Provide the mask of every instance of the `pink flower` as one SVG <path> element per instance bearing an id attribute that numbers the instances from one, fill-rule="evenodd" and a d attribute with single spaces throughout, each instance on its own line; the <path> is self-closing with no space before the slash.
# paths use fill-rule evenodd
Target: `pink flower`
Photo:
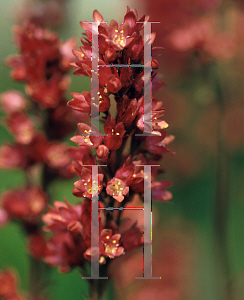
<path id="1" fill-rule="evenodd" d="M 74 184 L 75 187 L 72 192 L 75 196 L 80 197 L 85 197 L 91 199 L 94 194 L 94 192 L 92 189 L 92 174 L 91 167 L 87 167 L 80 165 L 76 163 L 75 168 L 77 173 L 81 178 L 81 180 L 76 181 Z M 96 192 L 100 193 L 103 187 L 103 182 L 104 174 L 99 173 L 98 176 L 98 191 Z"/>
<path id="2" fill-rule="evenodd" d="M 113 234 L 111 229 L 104 229 L 100 231 L 99 249 L 88 248 L 85 253 L 84 255 L 86 259 L 91 260 L 91 256 L 95 254 L 98 250 L 99 252 L 99 264 L 103 264 L 107 261 L 103 258 L 108 257 L 112 259 L 123 254 L 124 254 L 124 249 L 121 245 L 120 239 L 121 235 L 117 233 Z"/>
<path id="3" fill-rule="evenodd" d="M 76 234 L 80 233 L 82 229 L 81 218 L 82 208 L 81 204 L 75 206 L 71 205 L 68 201 L 65 200 L 65 203 L 59 201 L 55 201 L 54 203 L 54 207 L 52 208 L 44 215 L 42 217 L 43 222 L 49 224 L 43 228 L 47 231 L 57 231 L 69 229 L 72 233 Z"/>
<path id="4" fill-rule="evenodd" d="M 171 187 L 172 186 L 172 182 L 171 181 L 161 180 L 162 181 L 157 181 L 153 183 L 152 192 L 152 196 L 153 200 L 160 201 L 167 201 L 171 199 L 172 197 L 172 193 L 164 189 Z"/>
<path id="5" fill-rule="evenodd" d="M 46 147 L 44 155 L 44 159 L 48 165 L 52 168 L 57 169 L 63 169 L 69 165 L 71 161 L 71 159 L 69 155 L 68 154 L 68 147 L 64 144 L 59 144 L 55 142 L 51 142 L 53 143 L 49 143 Z"/>
<path id="6" fill-rule="evenodd" d="M 103 229 L 100 234 L 100 242 L 103 246 L 101 253 L 103 255 L 106 257 L 113 258 L 117 256 L 124 254 L 124 249 L 120 244 L 121 235 L 117 233 L 118 234 L 112 234 L 112 230 L 110 229 Z"/>
<path id="7" fill-rule="evenodd" d="M 115 199 L 120 202 L 124 200 L 124 196 L 125 196 L 128 194 L 129 190 L 129 188 L 124 181 L 115 177 L 111 179 L 107 184 L 106 190 L 107 194 L 111 196 Z"/>
<path id="8" fill-rule="evenodd" d="M 8 91 L 1 94 L 1 101 L 2 109 L 8 114 L 9 114 L 20 111 L 24 111 L 26 108 L 26 101 L 22 93 L 12 90 L 14 91 Z"/>
<path id="9" fill-rule="evenodd" d="M 77 135 L 71 138 L 70 140 L 76 143 L 80 146 L 86 146 L 92 148 L 96 148 L 101 144 L 103 140 L 103 136 L 94 136 L 90 135 L 91 131 L 91 127 L 88 125 L 84 123 L 79 123 L 78 126 L 78 128 L 82 134 L 83 135 Z"/>

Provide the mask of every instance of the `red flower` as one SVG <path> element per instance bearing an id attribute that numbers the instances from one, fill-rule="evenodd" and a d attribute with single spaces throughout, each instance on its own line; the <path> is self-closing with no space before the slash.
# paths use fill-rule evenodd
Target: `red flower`
<path id="1" fill-rule="evenodd" d="M 87 92 L 85 91 L 81 93 L 83 94 L 73 92 L 71 94 L 74 98 L 68 102 L 68 106 L 69 106 L 76 110 L 86 113 L 90 113 L 91 111 L 91 92 Z"/>
<path id="2" fill-rule="evenodd" d="M 68 106 L 72 107 L 74 109 L 84 113 L 91 113 L 91 92 L 83 91 L 82 94 L 78 93 L 71 93 L 71 94 L 74 98 L 68 102 Z M 110 104 L 110 99 L 104 93 L 104 91 L 101 87 L 99 90 L 99 111 L 102 112 L 109 110 Z"/>
<path id="3" fill-rule="evenodd" d="M 70 156 L 68 154 L 68 147 L 64 144 L 59 144 L 55 142 L 51 142 L 53 143 L 49 143 L 46 147 L 44 155 L 44 159 L 48 165 L 52 168 L 57 169 L 63 169 L 67 167 L 70 164 L 71 160 Z"/>
<path id="4" fill-rule="evenodd" d="M 161 135 L 151 136 L 147 136 L 145 140 L 145 145 L 148 151 L 155 154 L 171 153 L 171 151 L 170 150 L 166 148 L 167 144 L 172 140 L 173 140 L 173 137 L 166 137 L 166 131 L 162 130 L 158 130 L 158 133 L 159 131 Z"/>
<path id="5" fill-rule="evenodd" d="M 91 167 L 88 167 L 82 166 L 77 163 L 76 162 L 75 167 L 77 173 L 81 178 L 81 180 L 76 181 L 74 184 L 75 187 L 72 192 L 75 196 L 80 197 L 85 197 L 91 199 L 94 194 L 94 191 L 92 191 L 92 174 Z M 103 187 L 103 181 L 104 175 L 99 173 L 98 176 L 98 192 L 99 194 Z M 87 164 L 91 164 L 92 160 L 90 163 Z"/>
<path id="6" fill-rule="evenodd" d="M 135 222 L 131 227 L 124 232 L 123 232 L 121 236 L 122 242 L 123 248 L 124 246 L 125 251 L 129 251 L 143 244 L 142 240 L 143 236 L 143 232 L 137 227 L 137 223 Z"/>
<path id="7" fill-rule="evenodd" d="M 167 201 L 171 199 L 172 197 L 172 193 L 164 189 L 171 187 L 169 186 L 172 186 L 172 182 L 171 181 L 161 180 L 162 181 L 157 181 L 153 183 L 152 192 L 152 196 L 153 200 L 160 201 Z"/>
<path id="8" fill-rule="evenodd" d="M 55 201 L 54 203 L 54 207 L 50 209 L 49 210 L 42 218 L 43 222 L 49 224 L 43 228 L 47 231 L 58 231 L 62 230 L 64 231 L 68 229 L 69 230 L 73 233 L 76 234 L 80 233 L 82 229 L 81 221 L 82 205 L 80 204 L 75 206 L 71 205 L 68 201 L 65 200 L 65 203 L 59 201 Z"/>
<path id="9" fill-rule="evenodd" d="M 123 123 L 125 128 L 127 129 L 130 127 L 137 116 L 137 115 L 139 108 L 139 100 L 138 103 L 136 98 L 135 98 L 131 100 L 125 94 L 117 103 L 117 112 L 118 110 L 117 121 L 118 123 L 121 122 Z"/>
<path id="10" fill-rule="evenodd" d="M 36 133 L 33 122 L 23 113 L 21 112 L 15 112 L 10 115 L 6 120 L 6 122 L 10 130 L 15 136 L 16 139 L 18 143 L 23 144 L 28 144 L 32 142 Z"/>
<path id="11" fill-rule="evenodd" d="M 62 45 L 58 40 L 56 34 L 52 33 L 47 30 L 37 27 L 27 21 L 23 27 L 16 26 L 14 31 L 15 35 L 15 41 L 20 50 L 20 55 L 12 57 L 7 60 L 8 65 L 13 68 L 11 75 L 16 80 L 21 81 L 25 81 L 27 85 L 26 91 L 32 98 L 44 107 L 56 107 L 62 97 L 63 93 L 67 90 L 69 81 L 65 75 L 70 68 L 71 57 L 68 53 L 67 49 L 73 48 L 75 44 L 73 38 Z"/>
<path id="12" fill-rule="evenodd" d="M 115 177 L 111 179 L 107 184 L 106 190 L 107 194 L 111 196 L 116 200 L 120 202 L 124 200 L 124 196 L 126 196 L 127 195 L 129 191 L 129 187 L 127 186 L 126 182 L 125 182 L 118 178 Z"/>
<path id="13" fill-rule="evenodd" d="M 118 234 L 112 234 L 112 230 L 110 229 L 103 229 L 100 234 L 100 242 L 103 246 L 101 253 L 102 255 L 106 257 L 113 258 L 116 256 L 120 256 L 120 255 L 124 254 L 124 249 L 121 245 L 120 247 L 120 241 L 121 235 L 117 233 Z"/>
<path id="14" fill-rule="evenodd" d="M 132 177 L 135 171 L 135 165 L 132 161 L 131 163 L 131 156 L 128 156 L 122 167 L 117 170 L 115 174 L 116 178 L 118 178 L 127 183 L 129 182 Z"/>
<path id="15" fill-rule="evenodd" d="M 88 248 L 85 253 L 84 255 L 86 259 L 91 260 L 91 256 L 95 254 L 96 251 L 99 251 L 99 258 L 100 256 L 99 263 L 101 264 L 105 263 L 105 261 L 104 257 L 108 257 L 112 259 L 117 256 L 124 254 L 124 249 L 121 245 L 120 241 L 121 235 L 117 233 L 116 234 L 112 234 L 113 231 L 110 229 L 104 229 L 100 231 L 99 249 Z"/>
<path id="16" fill-rule="evenodd" d="M 71 138 L 70 140 L 76 143 L 80 146 L 86 146 L 92 148 L 96 148 L 101 144 L 103 140 L 103 136 L 92 136 L 90 135 L 91 131 L 91 127 L 88 125 L 84 123 L 79 123 L 78 126 L 78 128 L 82 134 L 83 135 L 77 135 Z"/>
<path id="17" fill-rule="evenodd" d="M 20 145 L 4 145 L 0 147 L 0 168 L 9 169 L 19 167 L 24 167 L 26 164 L 26 160 L 24 155 L 23 150 Z"/>
<path id="18" fill-rule="evenodd" d="M 105 134 L 104 141 L 107 147 L 111 150 L 116 150 L 121 146 L 123 137 L 125 133 L 124 126 L 122 122 L 121 122 L 117 124 L 113 117 L 109 116 L 106 121 L 104 125 L 104 130 Z"/>
<path id="19" fill-rule="evenodd" d="M 47 243 L 46 250 L 46 254 L 44 258 L 45 262 L 52 266 L 59 265 L 59 270 L 64 273 L 69 272 L 71 268 L 77 266 L 81 267 L 83 265 L 84 261 L 83 255 L 87 247 L 86 246 L 83 240 L 80 236 L 74 236 L 69 232 L 63 232 L 61 231 L 54 234 L 51 239 Z"/>
<path id="20" fill-rule="evenodd" d="M 1 202 L 3 207 L 8 213 L 9 217 L 21 220 L 28 222 L 32 222 L 36 223 L 41 214 L 45 208 L 47 202 L 47 198 L 43 191 L 38 187 L 35 186 L 30 188 L 16 191 L 8 191 L 4 193 L 1 197 Z"/>
<path id="21" fill-rule="evenodd" d="M 115 74 L 117 75 L 111 75 L 108 77 L 105 85 L 109 92 L 113 93 L 114 94 L 118 92 L 122 87 L 122 85 L 120 79 L 118 77 L 117 71 Z"/>

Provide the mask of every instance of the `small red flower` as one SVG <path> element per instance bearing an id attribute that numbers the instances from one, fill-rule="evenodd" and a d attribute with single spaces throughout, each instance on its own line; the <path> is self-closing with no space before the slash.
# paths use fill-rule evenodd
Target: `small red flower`
<path id="1" fill-rule="evenodd" d="M 147 136 L 145 140 L 145 145 L 148 151 L 154 154 L 173 153 L 165 146 L 173 139 L 172 135 L 171 137 L 172 138 L 166 137 L 166 131 L 162 130 L 158 130 L 158 132 L 162 135 L 151 136 Z"/>
<path id="2" fill-rule="evenodd" d="M 70 271 L 72 267 L 78 266 L 80 267 L 84 264 L 84 259 L 83 257 L 84 253 L 87 248 L 83 240 L 80 236 L 74 236 L 69 232 L 63 232 L 61 231 L 54 234 L 51 239 L 47 242 L 46 249 L 46 254 L 43 260 L 51 266 L 59 265 L 59 269 L 62 273 L 66 273 Z"/>
<path id="3" fill-rule="evenodd" d="M 120 255 L 124 254 L 124 249 L 121 245 L 120 241 L 121 237 L 121 235 L 117 233 L 118 234 L 112 234 L 112 230 L 110 229 L 103 229 L 100 234 L 100 242 L 103 246 L 103 248 L 101 252 L 102 255 L 106 257 L 113 258 Z"/>
<path id="4" fill-rule="evenodd" d="M 71 159 L 68 153 L 68 147 L 64 144 L 59 144 L 55 142 L 51 142 L 53 143 L 49 143 L 46 147 L 44 155 L 44 159 L 48 165 L 52 168 L 57 169 L 63 169 L 67 167 L 70 164 L 71 160 Z"/>
<path id="5" fill-rule="evenodd" d="M 86 146 L 92 148 L 96 148 L 101 144 L 103 140 L 103 136 L 94 136 L 90 135 L 91 133 L 91 127 L 88 125 L 84 123 L 79 123 L 78 126 L 78 128 L 82 134 L 83 135 L 77 135 L 71 138 L 70 140 L 74 142 L 80 146 Z"/>
<path id="6" fill-rule="evenodd" d="M 6 122 L 10 130 L 15 136 L 17 142 L 24 145 L 28 144 L 32 142 L 36 134 L 36 133 L 33 122 L 23 113 L 21 112 L 15 112 L 10 115 L 6 120 Z"/>
<path id="7" fill-rule="evenodd" d="M 143 233 L 137 226 L 136 221 L 131 227 L 124 232 L 123 232 L 121 236 L 122 242 L 123 248 L 124 246 L 125 251 L 129 251 L 143 244 L 142 237 L 143 239 Z"/>
<path id="8" fill-rule="evenodd" d="M 108 257 L 112 259 L 123 254 L 124 254 L 124 249 L 121 245 L 120 238 L 121 240 L 121 235 L 117 233 L 113 234 L 111 229 L 102 229 L 100 233 L 99 248 L 88 248 L 84 254 L 84 257 L 89 260 L 91 260 L 91 256 L 96 254 L 95 253 L 99 251 L 99 263 L 102 264 L 106 262 L 104 257 Z"/>
<path id="9" fill-rule="evenodd" d="M 106 190 L 107 194 L 111 196 L 116 200 L 120 202 L 121 202 L 124 200 L 124 196 L 125 196 L 128 194 L 129 190 L 129 188 L 125 182 L 118 178 L 115 177 L 111 179 L 107 184 Z"/>
<path id="10" fill-rule="evenodd" d="M 172 182 L 171 181 L 161 180 L 162 181 L 157 181 L 153 183 L 152 192 L 152 196 L 153 200 L 160 201 L 167 201 L 171 199 L 172 197 L 172 193 L 166 190 L 164 190 L 172 186 Z"/>
<path id="11" fill-rule="evenodd" d="M 4 145 L 0 147 L 0 168 L 8 169 L 20 167 L 25 167 L 26 163 L 26 159 L 24 155 L 24 152 L 21 146 L 19 145 Z"/>
<path id="12" fill-rule="evenodd" d="M 105 134 L 104 141 L 109 150 L 116 150 L 121 146 L 123 137 L 125 133 L 124 126 L 122 122 L 121 122 L 117 124 L 113 117 L 109 116 L 106 121 L 104 125 L 104 130 Z"/>
<path id="13" fill-rule="evenodd" d="M 137 102 L 136 98 L 132 99 L 132 100 L 127 97 L 129 96 L 123 96 L 117 103 L 117 109 L 118 113 L 117 118 L 117 122 L 122 122 L 124 125 L 126 129 L 130 127 L 137 116 L 139 108 L 139 102 Z"/>
<path id="14" fill-rule="evenodd" d="M 76 110 L 86 113 L 90 113 L 91 111 L 91 92 L 83 91 L 82 94 L 73 92 L 71 94 L 74 98 L 68 102 L 68 106 L 69 106 Z"/>
<path id="15" fill-rule="evenodd" d="M 42 218 L 43 222 L 49 224 L 43 228 L 47 231 L 58 231 L 62 230 L 64 231 L 68 229 L 69 230 L 73 233 L 76 234 L 80 233 L 82 229 L 81 220 L 82 206 L 83 205 L 79 204 L 75 206 L 71 205 L 68 201 L 65 200 L 65 203 L 59 201 L 55 201 L 54 203 L 54 207 L 50 209 L 49 210 Z"/>
<path id="16" fill-rule="evenodd" d="M 75 163 L 75 168 L 77 173 L 81 178 L 81 180 L 76 181 L 74 184 L 75 187 L 72 192 L 75 196 L 80 197 L 85 197 L 91 199 L 95 192 L 95 191 L 92 190 L 92 174 L 91 167 L 86 167 L 81 165 L 77 163 Z M 104 174 L 102 174 L 98 173 L 98 187 L 98 191 L 96 192 L 100 193 L 103 187 L 103 182 Z M 91 162 L 87 162 L 87 164 L 94 164 L 94 161 L 89 161 Z M 83 160 L 84 162 L 86 161 L 85 156 Z"/>
<path id="17" fill-rule="evenodd" d="M 26 189 L 15 191 L 8 191 L 4 193 L 1 197 L 2 206 L 7 212 L 10 218 L 14 218 L 28 222 L 32 222 L 36 223 L 41 214 L 45 208 L 47 203 L 47 198 L 43 191 L 37 186 L 33 186 L 33 187 Z"/>

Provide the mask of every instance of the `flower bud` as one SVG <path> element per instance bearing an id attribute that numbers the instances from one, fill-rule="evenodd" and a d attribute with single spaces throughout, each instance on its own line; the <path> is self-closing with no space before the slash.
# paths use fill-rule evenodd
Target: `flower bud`
<path id="1" fill-rule="evenodd" d="M 109 153 L 109 148 L 108 150 L 107 146 L 103 145 L 99 145 L 99 147 L 97 149 L 96 153 L 99 159 L 105 159 L 107 158 Z"/>
<path id="2" fill-rule="evenodd" d="M 109 92 L 113 93 L 117 93 L 122 87 L 122 85 L 119 79 L 114 75 L 110 75 L 106 85 Z"/>
<path id="3" fill-rule="evenodd" d="M 105 53 L 105 58 L 107 62 L 113 62 L 117 57 L 117 52 L 112 48 L 108 48 Z"/>

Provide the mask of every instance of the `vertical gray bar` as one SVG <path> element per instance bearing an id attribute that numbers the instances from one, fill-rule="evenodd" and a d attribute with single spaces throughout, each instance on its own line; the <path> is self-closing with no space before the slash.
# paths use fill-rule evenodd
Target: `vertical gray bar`
<path id="1" fill-rule="evenodd" d="M 152 165 L 144 165 L 144 230 L 143 261 L 143 277 L 137 277 L 134 279 L 161 279 L 161 277 L 152 277 L 152 219 L 151 200 L 152 202 L 151 195 L 151 169 Z"/>
<path id="2" fill-rule="evenodd" d="M 152 121 L 152 100 L 151 102 L 152 94 L 152 86 L 151 73 L 152 69 L 151 64 L 151 23 L 149 22 L 144 22 L 144 130 L 143 134 L 136 134 L 136 136 L 155 136 L 155 134 L 153 134 Z"/>
<path id="3" fill-rule="evenodd" d="M 100 23 L 98 22 L 91 22 L 92 24 L 92 58 L 91 56 L 92 61 L 92 65 L 91 92 L 91 131 L 90 136 L 98 136 L 99 134 L 99 82 L 98 71 L 99 67 L 98 65 L 99 55 L 98 34 L 98 27 Z"/>
<path id="4" fill-rule="evenodd" d="M 144 277 L 147 278 L 151 278 L 152 274 L 152 255 L 151 234 L 151 183 L 151 166 L 145 165 L 144 168 Z"/>
<path id="5" fill-rule="evenodd" d="M 92 165 L 92 210 L 91 231 L 91 277 L 81 277 L 84 279 L 108 279 L 108 277 L 99 277 L 99 229 L 98 208 L 98 165 Z"/>
<path id="6" fill-rule="evenodd" d="M 151 97 L 152 99 L 151 90 L 151 70 L 152 72 L 151 65 L 151 23 L 145 21 L 144 26 L 144 132 L 148 133 L 152 133 L 153 129 L 152 128 L 152 106 Z"/>
<path id="7" fill-rule="evenodd" d="M 94 251 L 94 255 L 92 256 L 91 257 L 91 277 L 94 278 L 99 278 L 99 232 L 98 211 L 98 166 L 93 164 L 92 169 L 92 211 L 91 238 L 91 249 L 97 250 L 98 251 Z"/>

